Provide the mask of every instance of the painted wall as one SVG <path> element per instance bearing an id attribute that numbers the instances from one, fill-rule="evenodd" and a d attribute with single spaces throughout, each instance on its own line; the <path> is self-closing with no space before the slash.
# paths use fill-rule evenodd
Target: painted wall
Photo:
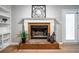
<path id="1" fill-rule="evenodd" d="M 17 23 L 21 22 L 19 21 L 22 20 L 24 18 L 31 18 L 31 5 L 13 5 L 11 10 L 12 12 L 11 17 L 12 15 L 12 41 L 14 42 L 18 42 L 19 41 L 19 37 L 18 39 L 17 35 L 19 32 L 20 30 L 21 32 L 21 25 Z M 69 5 L 65 6 L 61 6 L 57 5 L 59 6 L 51 5 L 47 5 L 46 8 L 46 17 L 49 18 L 55 18 L 61 23 L 60 26 L 61 29 L 63 27 L 61 25 L 65 25 L 63 24 L 62 23 L 62 19 L 63 21 L 62 16 L 62 9 L 68 9 L 79 8 L 79 6 L 67 6 Z M 61 31 L 57 31 L 56 35 L 57 33 L 57 41 L 62 41 L 62 29 L 59 30 Z"/>
<path id="2" fill-rule="evenodd" d="M 31 6 L 22 6 L 18 5 L 20 6 L 12 6 L 12 10 L 11 8 L 12 11 L 11 15 L 12 13 L 11 17 L 12 15 L 12 42 L 18 42 L 19 41 L 19 37 L 18 39 L 17 35 L 21 30 L 21 25 L 17 23 L 21 22 L 19 21 L 22 20 L 24 18 L 30 18 L 31 16 Z"/>

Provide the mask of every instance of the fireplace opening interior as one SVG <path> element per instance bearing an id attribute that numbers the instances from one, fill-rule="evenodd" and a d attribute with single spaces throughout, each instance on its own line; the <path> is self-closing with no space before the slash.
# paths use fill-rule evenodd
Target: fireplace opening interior
<path id="1" fill-rule="evenodd" d="M 31 39 L 47 39 L 48 30 L 48 26 L 46 25 L 47 26 L 43 26 L 39 25 L 39 26 L 34 25 L 32 26 L 31 27 Z"/>

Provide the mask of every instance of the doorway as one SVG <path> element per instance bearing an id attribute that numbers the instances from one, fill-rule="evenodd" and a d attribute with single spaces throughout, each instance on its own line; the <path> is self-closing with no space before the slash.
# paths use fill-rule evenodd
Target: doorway
<path id="1" fill-rule="evenodd" d="M 77 17 L 76 12 L 78 12 L 74 9 L 75 10 L 71 9 L 66 9 L 63 11 L 63 15 L 62 26 L 62 36 L 63 42 L 77 42 L 78 41 L 77 36 L 78 35 L 77 32 L 78 32 L 77 29 Z"/>

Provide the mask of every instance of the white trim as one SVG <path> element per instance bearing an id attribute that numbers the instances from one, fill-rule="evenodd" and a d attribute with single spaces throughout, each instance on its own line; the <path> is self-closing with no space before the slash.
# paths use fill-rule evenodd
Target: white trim
<path id="1" fill-rule="evenodd" d="M 1 51 L 11 45 L 10 44 L 9 42 L 8 44 L 1 48 L 0 47 L 0 51 Z"/>
<path id="2" fill-rule="evenodd" d="M 7 47 L 3 48 L 0 48 L 0 52 L 1 51 Z"/>
<path id="3" fill-rule="evenodd" d="M 60 45 L 64 43 L 63 42 L 59 42 Z"/>
<path id="4" fill-rule="evenodd" d="M 39 20 L 43 21 L 41 20 L 47 20 L 45 21 L 50 20 L 48 21 L 52 20 L 57 22 L 56 23 L 60 24 L 60 22 L 55 18 L 24 18 L 17 24 L 22 24 L 24 21 L 25 20 L 29 21 L 27 20 L 34 20 L 32 21 L 37 20 L 35 21 Z"/>
<path id="5" fill-rule="evenodd" d="M 59 45 L 66 44 L 79 44 L 79 42 L 59 42 Z"/>
<path id="6" fill-rule="evenodd" d="M 72 43 L 70 42 L 77 42 L 77 39 L 73 41 L 67 41 L 64 39 L 65 35 L 66 28 L 65 27 L 65 14 L 67 13 L 72 14 L 70 13 L 75 14 L 76 14 L 76 11 L 78 10 L 74 9 L 63 9 L 62 12 L 62 41 L 65 43 L 66 42 L 70 43 L 68 42 Z M 76 34 L 75 33 L 75 35 L 76 35 Z"/>
<path id="7" fill-rule="evenodd" d="M 79 42 L 63 42 L 63 44 L 79 44 Z"/>
<path id="8" fill-rule="evenodd" d="M 18 45 L 20 43 L 16 42 L 12 42 L 11 45 Z"/>

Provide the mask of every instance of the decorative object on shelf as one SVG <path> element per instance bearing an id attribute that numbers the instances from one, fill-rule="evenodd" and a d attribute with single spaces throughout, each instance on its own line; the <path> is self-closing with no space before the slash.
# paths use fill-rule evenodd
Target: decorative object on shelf
<path id="1" fill-rule="evenodd" d="M 8 19 L 6 18 L 2 18 L 2 22 L 6 22 Z"/>
<path id="2" fill-rule="evenodd" d="M 44 5 L 32 5 L 32 17 L 35 18 L 45 18 L 46 16 L 46 6 Z"/>
<path id="3" fill-rule="evenodd" d="M 24 31 L 22 32 L 17 36 L 21 38 L 23 44 L 24 43 L 25 43 L 28 35 L 27 32 Z"/>

